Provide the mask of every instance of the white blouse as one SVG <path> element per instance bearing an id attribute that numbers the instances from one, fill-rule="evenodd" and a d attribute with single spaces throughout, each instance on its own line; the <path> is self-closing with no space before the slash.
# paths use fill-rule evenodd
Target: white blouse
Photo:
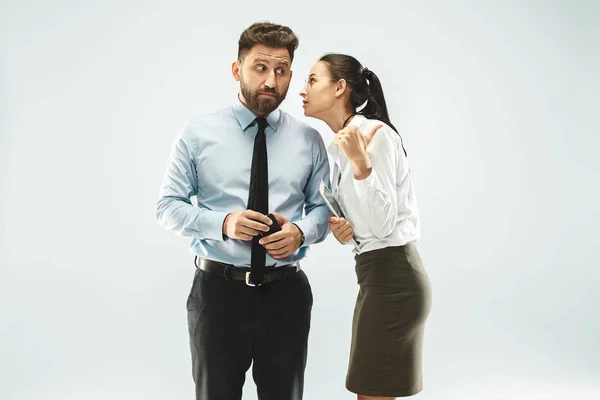
<path id="1" fill-rule="evenodd" d="M 330 143 L 327 149 L 334 163 L 332 181 L 332 192 L 353 229 L 355 238 L 359 247 L 354 249 L 354 253 L 358 254 L 391 246 L 398 246 L 418 240 L 420 236 L 419 216 L 415 194 L 407 159 L 404 153 L 400 136 L 392 129 L 381 121 L 368 119 L 360 115 L 355 115 L 349 124 L 358 127 L 360 133 L 366 135 L 376 125 L 383 124 L 367 147 L 372 169 L 370 175 L 362 180 L 355 179 L 352 166 L 341 149 L 334 142 Z"/>

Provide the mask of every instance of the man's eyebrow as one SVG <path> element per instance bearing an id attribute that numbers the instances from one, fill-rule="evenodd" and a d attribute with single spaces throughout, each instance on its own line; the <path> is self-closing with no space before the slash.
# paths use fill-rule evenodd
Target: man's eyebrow
<path id="1" fill-rule="evenodd" d="M 271 60 L 262 57 L 258 57 L 254 59 L 254 62 L 259 62 L 270 63 Z M 286 65 L 284 66 L 290 66 L 289 61 L 284 59 L 285 60 L 277 61 L 278 64 Z"/>

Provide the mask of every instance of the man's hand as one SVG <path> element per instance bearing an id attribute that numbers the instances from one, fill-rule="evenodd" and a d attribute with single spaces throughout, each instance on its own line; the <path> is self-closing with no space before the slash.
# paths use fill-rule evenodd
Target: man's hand
<path id="1" fill-rule="evenodd" d="M 300 247 L 302 234 L 299 228 L 288 220 L 273 211 L 273 215 L 282 228 L 282 230 L 261 239 L 259 243 L 264 246 L 267 251 L 273 258 L 278 259 L 287 257 L 295 252 Z"/>
<path id="2" fill-rule="evenodd" d="M 250 241 L 253 237 L 258 235 L 260 230 L 261 231 L 267 232 L 269 229 L 268 225 L 272 225 L 272 221 L 267 216 L 252 210 L 242 210 L 229 214 L 225 219 L 223 225 L 223 234 L 232 239 L 238 239 L 246 241 Z"/>
<path id="3" fill-rule="evenodd" d="M 328 219 L 328 224 L 331 231 L 337 239 L 339 241 L 343 244 L 346 244 L 353 236 L 353 230 L 349 222 L 343 218 L 339 218 L 332 215 L 330 215 Z"/>

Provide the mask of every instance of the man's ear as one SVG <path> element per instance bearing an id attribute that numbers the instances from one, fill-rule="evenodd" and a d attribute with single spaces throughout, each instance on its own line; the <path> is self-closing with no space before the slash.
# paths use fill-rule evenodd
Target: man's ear
<path id="1" fill-rule="evenodd" d="M 241 73 L 240 75 L 241 69 L 241 63 L 237 60 L 232 63 L 232 74 L 235 80 L 239 82 L 241 79 Z"/>

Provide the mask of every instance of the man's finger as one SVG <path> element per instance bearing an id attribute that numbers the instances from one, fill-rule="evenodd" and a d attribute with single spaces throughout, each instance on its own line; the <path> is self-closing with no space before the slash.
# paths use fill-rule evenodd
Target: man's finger
<path id="1" fill-rule="evenodd" d="M 287 257 L 287 256 L 292 254 L 291 250 L 289 246 L 285 246 L 285 247 L 279 250 L 269 252 L 270 255 L 275 258 L 282 258 Z"/>
<path id="2" fill-rule="evenodd" d="M 285 240 L 282 240 L 274 242 L 264 245 L 263 246 L 266 250 L 271 251 L 278 251 L 288 246 L 288 244 Z"/>
<path id="3" fill-rule="evenodd" d="M 269 225 L 273 224 L 269 217 L 261 213 L 257 212 L 253 210 L 246 210 L 245 217 L 251 220 L 252 220 L 260 222 Z"/>
<path id="4" fill-rule="evenodd" d="M 264 246 L 267 244 L 284 239 L 286 237 L 287 233 L 282 231 L 278 231 L 278 232 L 272 234 L 268 236 L 261 239 L 260 239 L 259 243 Z"/>
<path id="5" fill-rule="evenodd" d="M 279 250 L 277 250 L 269 251 L 269 253 L 272 257 L 277 258 L 283 258 L 289 251 L 287 247 L 284 248 Z"/>
<path id="6" fill-rule="evenodd" d="M 275 212 L 272 212 L 273 215 L 277 221 L 280 225 L 284 225 L 288 220 L 284 217 Z"/>
<path id="7" fill-rule="evenodd" d="M 251 237 L 256 236 L 259 234 L 259 231 L 244 226 L 240 226 L 238 229 L 238 233 L 251 236 Z"/>
<path id="8" fill-rule="evenodd" d="M 244 241 L 249 241 L 253 239 L 253 236 L 248 235 L 243 233 L 237 233 L 236 236 L 236 238 Z"/>
<path id="9" fill-rule="evenodd" d="M 269 226 L 263 223 L 255 221 L 251 219 L 246 218 L 241 220 L 242 224 L 247 228 L 255 230 L 260 231 L 266 232 L 269 231 Z"/>

